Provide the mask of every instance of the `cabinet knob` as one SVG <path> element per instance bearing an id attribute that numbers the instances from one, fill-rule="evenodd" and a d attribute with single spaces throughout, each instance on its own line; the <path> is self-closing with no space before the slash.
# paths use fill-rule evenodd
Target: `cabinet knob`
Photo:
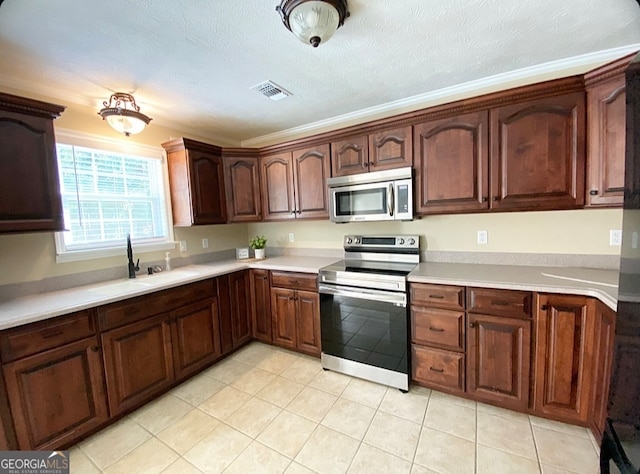
<path id="1" fill-rule="evenodd" d="M 366 168 L 370 165 L 368 163 L 362 163 L 362 168 Z"/>
<path id="2" fill-rule="evenodd" d="M 544 305 L 541 305 L 540 309 L 544 311 L 546 311 L 548 309 L 548 305 L 546 304 L 542 304 Z"/>
<path id="3" fill-rule="evenodd" d="M 592 196 L 596 196 L 598 194 L 598 190 L 590 190 L 589 194 Z"/>
<path id="4" fill-rule="evenodd" d="M 294 211 L 297 213 L 295 214 L 299 214 L 302 212 L 299 210 Z"/>
<path id="5" fill-rule="evenodd" d="M 487 196 L 483 196 L 482 198 L 482 202 L 486 202 L 488 201 L 488 197 Z"/>
<path id="6" fill-rule="evenodd" d="M 99 351 L 99 347 L 97 346 L 92 346 L 91 349 L 92 352 L 97 352 Z"/>
<path id="7" fill-rule="evenodd" d="M 476 323 L 472 322 L 470 322 L 469 325 L 470 328 L 474 328 L 476 327 Z"/>
<path id="8" fill-rule="evenodd" d="M 498 196 L 493 196 L 492 199 L 492 201 L 498 201 Z"/>
<path id="9" fill-rule="evenodd" d="M 168 319 L 163 322 L 167 325 L 168 325 L 172 322 L 170 321 L 172 320 Z"/>
<path id="10" fill-rule="evenodd" d="M 296 210 L 292 210 L 294 211 L 291 211 L 291 215 L 295 215 L 296 214 Z"/>

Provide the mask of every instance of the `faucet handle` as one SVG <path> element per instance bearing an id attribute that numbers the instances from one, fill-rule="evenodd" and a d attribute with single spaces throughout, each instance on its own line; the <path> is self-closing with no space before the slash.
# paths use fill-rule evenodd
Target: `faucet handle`
<path id="1" fill-rule="evenodd" d="M 134 268 L 135 271 L 139 271 L 140 269 L 139 264 L 139 260 L 138 258 L 136 264 Z"/>

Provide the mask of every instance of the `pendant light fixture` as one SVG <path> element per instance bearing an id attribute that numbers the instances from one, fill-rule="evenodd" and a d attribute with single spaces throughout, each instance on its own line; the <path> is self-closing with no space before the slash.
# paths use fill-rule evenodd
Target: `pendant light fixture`
<path id="1" fill-rule="evenodd" d="M 152 119 L 140 112 L 140 107 L 136 104 L 135 99 L 131 94 L 118 92 L 111 95 L 108 102 L 104 100 L 103 104 L 104 108 L 100 110 L 98 114 L 102 116 L 103 120 L 106 120 L 111 127 L 128 137 L 129 135 L 140 133 Z"/>
<path id="2" fill-rule="evenodd" d="M 344 22 L 349 15 L 347 0 L 284 0 L 275 8 L 280 14 L 284 25 L 302 42 L 316 47 L 321 43 L 327 41 Z"/>

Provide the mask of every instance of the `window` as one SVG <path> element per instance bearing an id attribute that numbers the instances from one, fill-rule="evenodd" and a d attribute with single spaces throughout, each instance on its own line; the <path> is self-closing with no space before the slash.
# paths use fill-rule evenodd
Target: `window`
<path id="1" fill-rule="evenodd" d="M 173 239 L 168 218 L 164 166 L 161 153 L 149 150 L 141 150 L 151 157 L 127 152 L 106 150 L 101 148 L 63 143 L 58 136 L 57 150 L 60 184 L 66 231 L 56 234 L 57 261 L 77 260 L 122 254 L 129 233 L 138 252 L 174 248 Z"/>

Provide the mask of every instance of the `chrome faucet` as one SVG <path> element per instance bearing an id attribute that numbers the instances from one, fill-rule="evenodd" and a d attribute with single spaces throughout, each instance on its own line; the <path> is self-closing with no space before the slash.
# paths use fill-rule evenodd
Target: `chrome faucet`
<path id="1" fill-rule="evenodd" d="M 129 233 L 127 236 L 127 246 L 128 266 L 128 270 L 129 278 L 136 278 L 136 272 L 140 270 L 139 265 L 139 258 L 135 264 L 133 262 L 133 254 L 130 235 Z"/>

